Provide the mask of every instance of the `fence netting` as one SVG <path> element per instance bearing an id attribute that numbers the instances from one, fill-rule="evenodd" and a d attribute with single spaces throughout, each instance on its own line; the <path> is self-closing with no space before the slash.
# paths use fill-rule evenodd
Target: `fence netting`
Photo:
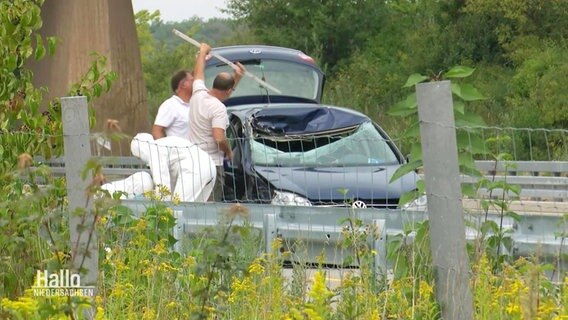
<path id="1" fill-rule="evenodd" d="M 234 157 L 218 165 L 198 146 L 181 139 L 155 140 L 148 134 L 117 140 L 100 133 L 90 134 L 92 161 L 87 164 L 88 171 L 101 174 L 94 196 L 95 211 L 105 208 L 98 222 L 102 255 L 99 267 L 105 276 L 100 285 L 105 302 L 127 296 L 145 295 L 127 282 L 172 284 L 167 288 L 145 287 L 148 295 L 169 297 L 172 310 L 187 311 L 180 302 L 187 301 L 234 312 L 229 303 L 255 303 L 246 299 L 247 294 L 261 302 L 264 295 L 277 300 L 277 292 L 312 303 L 317 295 L 336 294 L 326 304 L 349 315 L 347 302 L 361 303 L 360 308 L 413 318 L 401 306 L 416 303 L 415 314 L 437 312 L 435 302 L 421 307 L 418 301 L 433 301 L 430 273 L 424 272 L 431 264 L 424 230 L 427 226 L 427 198 L 416 193 L 403 205 L 405 195 L 418 189 L 426 172 L 420 169 L 400 173 L 409 159 L 404 140 L 376 134 L 370 127 L 316 135 L 229 137 Z M 500 272 L 487 289 L 473 288 L 474 292 L 511 290 L 522 279 L 505 266 L 510 257 L 538 258 L 555 266 L 546 272 L 554 282 L 560 281 L 566 273 L 566 259 L 562 252 L 567 231 L 565 216 L 568 211 L 568 130 L 487 127 L 483 128 L 457 128 L 460 157 L 468 157 L 480 174 L 474 174 L 466 165 L 460 177 L 464 190 L 461 200 L 466 217 L 468 246 L 477 268 L 492 268 Z M 49 144 L 52 154 L 45 154 L 45 146 L 29 145 L 25 152 L 33 156 L 33 168 L 57 178 L 65 175 L 65 157 Z M 225 172 L 220 184 L 223 197 L 220 201 L 208 201 L 219 182 L 217 178 L 220 167 Z M 508 294 L 490 307 L 504 310 L 516 301 Z M 24 146 L 30 133 L 3 133 L 3 139 L 21 139 Z M 407 280 L 409 289 L 417 296 L 400 294 Z M 62 141 L 62 137 L 43 137 L 44 143 Z M 376 279 L 385 274 L 384 282 L 367 283 L 365 279 Z M 542 301 L 556 301 L 540 291 Z M 497 256 L 493 264 L 484 259 L 490 254 Z M 375 297 L 369 300 L 350 299 L 351 294 L 358 297 Z M 313 288 L 319 284 L 327 289 L 314 293 Z M 546 316 L 558 314 L 541 310 L 539 314 Z M 275 269 L 282 261 L 289 269 Z M 528 280 L 522 290 L 533 290 Z M 212 297 L 203 297 L 202 292 L 213 292 Z M 277 304 L 263 303 L 276 310 Z M 474 276 L 485 269 L 475 269 Z"/>

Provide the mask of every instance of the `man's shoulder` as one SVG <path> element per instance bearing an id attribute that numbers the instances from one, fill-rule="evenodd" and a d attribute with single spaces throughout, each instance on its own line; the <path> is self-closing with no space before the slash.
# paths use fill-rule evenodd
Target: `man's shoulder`
<path id="1" fill-rule="evenodd" d="M 193 93 L 196 93 L 202 91 L 208 91 L 208 90 L 203 79 L 195 79 L 193 83 Z"/>
<path id="2" fill-rule="evenodd" d="M 177 99 L 175 95 L 173 95 L 171 96 L 165 100 L 164 100 L 160 106 L 160 107 L 165 106 L 163 107 L 173 106 L 179 104 Z"/>
<path id="3" fill-rule="evenodd" d="M 224 103 L 222 102 L 217 98 L 213 96 L 210 96 L 210 99 L 208 99 L 208 103 L 210 107 L 216 110 L 221 110 L 226 111 L 226 107 Z"/>

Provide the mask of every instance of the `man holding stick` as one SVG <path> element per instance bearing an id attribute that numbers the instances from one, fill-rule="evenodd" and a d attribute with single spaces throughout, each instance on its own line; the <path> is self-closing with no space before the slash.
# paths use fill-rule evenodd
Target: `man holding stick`
<path id="1" fill-rule="evenodd" d="M 191 107 L 189 111 L 189 140 L 196 144 L 210 155 L 216 166 L 217 171 L 214 189 L 209 201 L 223 201 L 223 195 L 224 173 L 223 160 L 232 161 L 232 150 L 226 136 L 226 129 L 229 123 L 227 111 L 223 102 L 229 98 L 232 92 L 244 74 L 245 70 L 241 63 L 237 63 L 234 76 L 225 72 L 219 73 L 214 80 L 212 89 L 208 90 L 205 85 L 204 80 L 204 76 L 205 60 L 211 49 L 208 44 L 202 42 L 194 69 L 193 93 L 190 102 Z"/>

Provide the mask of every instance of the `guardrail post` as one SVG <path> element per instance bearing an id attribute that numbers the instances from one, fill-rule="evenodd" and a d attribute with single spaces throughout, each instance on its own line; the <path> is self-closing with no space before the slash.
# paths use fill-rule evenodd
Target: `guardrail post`
<path id="1" fill-rule="evenodd" d="M 71 268 L 81 274 L 81 286 L 94 286 L 96 293 L 98 276 L 98 243 L 95 225 L 95 217 L 92 212 L 92 206 L 88 198 L 87 189 L 92 179 L 90 175 L 84 181 L 81 174 L 91 156 L 89 136 L 88 108 L 86 97 L 78 96 L 61 98 L 63 134 L 64 138 L 65 170 L 69 217 L 71 260 Z M 94 315 L 94 309 L 87 314 L 88 319 Z"/>
<path id="2" fill-rule="evenodd" d="M 376 252 L 374 260 L 374 271 L 377 275 L 381 275 L 386 276 L 387 266 L 387 235 L 386 220 L 382 219 L 373 219 L 372 223 L 373 229 L 376 233 L 373 238 L 373 250 Z"/>
<path id="3" fill-rule="evenodd" d="M 457 150 L 457 143 L 454 118 L 451 85 L 450 81 L 438 81 L 418 84 L 416 88 L 421 141 L 423 155 L 424 175 L 428 204 L 428 210 L 430 225 L 430 241 L 434 270 L 436 277 L 436 296 L 440 304 L 443 319 L 457 319 L 468 320 L 473 319 L 473 302 L 470 288 L 469 269 L 469 259 L 466 251 L 465 230 Z"/>
<path id="4" fill-rule="evenodd" d="M 265 248 L 265 253 L 269 254 L 272 253 L 272 244 L 277 235 L 276 214 L 264 214 L 263 219 L 264 238 Z"/>
<path id="5" fill-rule="evenodd" d="M 182 244 L 181 242 L 184 231 L 184 224 L 185 226 L 183 219 L 183 211 L 179 210 L 174 210 L 174 218 L 176 219 L 176 223 L 174 227 L 172 229 L 172 234 L 173 238 L 177 240 L 175 244 L 174 245 L 174 251 L 178 253 L 182 254 Z"/>

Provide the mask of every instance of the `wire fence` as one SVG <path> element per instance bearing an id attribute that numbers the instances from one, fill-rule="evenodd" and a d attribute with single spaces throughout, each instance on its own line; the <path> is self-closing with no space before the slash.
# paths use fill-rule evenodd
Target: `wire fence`
<path id="1" fill-rule="evenodd" d="M 399 180 L 391 181 L 392 176 L 405 160 L 392 141 L 381 136 L 375 137 L 372 126 L 337 133 L 320 135 L 232 138 L 230 144 L 235 152 L 232 161 L 224 163 L 225 177 L 222 202 L 247 204 L 265 213 L 272 204 L 279 219 L 280 232 L 296 233 L 293 239 L 303 239 L 302 244 L 312 248 L 303 257 L 317 257 L 317 252 L 327 246 L 328 254 L 327 262 L 338 262 L 344 259 L 330 243 L 339 244 L 350 211 L 340 208 L 375 209 L 388 210 L 392 213 L 366 217 L 368 221 L 384 218 L 392 235 L 403 231 L 406 224 L 413 224 L 426 218 L 426 199 L 422 197 L 400 206 L 401 196 L 416 189 L 423 177 L 423 172 L 410 172 Z M 476 190 L 475 196 L 464 194 L 461 200 L 466 216 L 475 225 L 480 225 L 480 217 L 489 217 L 503 226 L 516 231 L 521 238 L 535 243 L 517 248 L 517 253 L 530 254 L 538 241 L 549 241 L 551 255 L 557 249 L 559 223 L 568 211 L 568 163 L 566 154 L 568 130 L 492 128 L 475 128 L 476 134 L 472 133 L 473 128 L 458 128 L 458 137 L 467 137 L 467 143 L 459 142 L 462 147 L 472 150 L 487 150 L 474 163 L 483 176 L 461 175 L 462 187 Z M 130 140 L 130 156 L 110 156 L 113 144 L 107 136 L 93 133 L 90 138 L 92 151 L 101 164 L 104 177 L 100 187 L 110 193 L 121 191 L 121 198 L 142 201 L 148 198 L 148 191 L 160 196 L 162 201 L 206 203 L 214 187 L 216 167 L 201 149 L 182 139 L 165 139 L 154 141 L 147 133 Z M 216 215 L 202 215 L 198 218 L 186 214 L 181 229 L 195 233 L 200 226 L 212 226 L 218 222 Z M 64 175 L 66 163 L 60 158 L 45 160 L 54 175 Z M 327 208 L 327 219 L 309 210 L 311 218 L 301 218 L 307 209 L 291 208 L 295 206 L 321 208 Z M 287 220 L 282 212 L 287 210 L 302 221 Z M 262 215 L 255 219 L 259 232 L 265 227 Z M 469 236 L 472 240 L 478 234 L 474 227 L 469 229 Z M 520 222 L 510 218 L 513 214 L 521 216 Z M 179 212 L 194 211 L 190 205 Z M 104 149 L 101 153 L 101 141 L 107 140 Z M 531 145 L 537 141 L 544 141 L 538 145 Z M 279 206 L 290 206 L 284 211 Z M 299 246 L 291 242 L 288 247 Z M 261 208 L 253 205 L 269 205 Z M 416 216 L 415 211 L 424 212 Z M 538 154 L 546 157 L 534 157 Z"/>
<path id="2" fill-rule="evenodd" d="M 415 200 L 401 206 L 401 198 L 419 188 L 428 172 L 409 170 L 399 180 L 392 177 L 406 162 L 406 155 L 395 147 L 399 142 L 390 139 L 374 126 L 368 124 L 326 134 L 286 136 L 254 134 L 244 137 L 245 132 L 233 132 L 229 142 L 234 151 L 233 160 L 224 163 L 223 201 L 212 203 L 207 200 L 215 187 L 216 165 L 200 148 L 182 139 L 153 140 L 149 137 L 116 141 L 109 134 L 50 136 L 40 137 L 43 142 L 55 142 L 80 136 L 88 139 L 93 160 L 86 167 L 105 176 L 92 177 L 87 183 L 124 199 L 119 206 L 112 202 L 103 225 L 102 241 L 110 244 L 104 258 L 111 261 L 121 246 L 138 242 L 137 232 L 143 233 L 147 241 L 162 236 L 174 245 L 176 251 L 191 256 L 195 254 L 196 243 L 204 243 L 203 237 L 215 236 L 210 230 L 203 235 L 204 230 L 223 226 L 223 217 L 231 216 L 230 224 L 250 226 L 254 231 L 251 237 L 239 237 L 240 232 L 222 234 L 220 239 L 234 245 L 230 255 L 220 252 L 213 252 L 234 262 L 242 254 L 251 257 L 264 253 L 275 254 L 291 262 L 327 264 L 346 267 L 359 267 L 370 257 L 374 270 L 387 271 L 405 259 L 405 247 L 421 236 L 417 231 L 427 218 L 425 198 L 418 194 Z M 567 230 L 565 216 L 568 212 L 568 129 L 492 128 L 457 128 L 458 148 L 482 174 L 460 176 L 462 187 L 476 191 L 450 200 L 462 202 L 466 215 L 466 239 L 475 244 L 481 237 L 500 235 L 495 250 L 509 256 L 530 256 L 537 253 L 556 266 L 552 278 L 560 279 L 566 270 L 566 259 L 562 253 Z M 51 176 L 82 175 L 82 172 L 68 172 L 69 160 L 37 157 L 46 147 L 57 153 L 51 144 L 36 146 L 30 144 L 32 132 L 2 133 L 1 139 L 20 142 L 30 154 L 35 155 L 35 171 L 46 163 Z M 328 281 L 342 279 L 344 275 L 328 273 Z M 412 259 L 428 259 L 420 253 L 412 249 Z M 160 252 L 160 242 L 156 240 L 155 247 L 142 250 Z M 98 191 L 96 199 L 104 201 L 109 198 Z M 487 222 L 491 222 L 497 229 L 484 229 Z M 67 155 L 83 151 L 66 149 Z M 367 251 L 362 250 L 360 244 L 365 244 Z M 273 246 L 279 240 L 281 245 Z"/>
<path id="3" fill-rule="evenodd" d="M 246 203 L 268 203 L 325 206 L 344 206 L 360 200 L 369 208 L 398 209 L 401 195 L 415 189 L 422 175 L 410 173 L 400 179 L 391 182 L 391 177 L 404 161 L 404 156 L 395 148 L 395 142 L 381 136 L 371 127 L 361 127 L 336 134 L 233 138 L 229 141 L 235 153 L 232 161 L 224 163 L 225 179 L 223 186 L 223 202 L 236 201 Z M 458 128 L 458 141 L 464 150 L 472 150 L 476 168 L 485 176 L 481 177 L 461 175 L 463 184 L 479 187 L 477 196 L 463 198 L 469 209 L 478 199 L 505 197 L 520 212 L 549 212 L 561 213 L 566 210 L 568 177 L 566 166 L 568 159 L 568 130 L 487 127 L 489 128 Z M 146 140 L 126 139 L 128 143 L 115 143 L 107 136 L 97 133 L 90 136 L 92 153 L 102 162 L 108 191 L 123 190 L 129 199 L 161 186 L 166 187 L 182 201 L 206 201 L 212 189 L 215 166 L 199 148 L 184 141 L 170 138 L 157 142 L 145 135 Z M 55 158 L 46 161 L 58 175 L 63 173 L 63 160 Z M 129 156 L 111 157 L 113 144 L 120 148 L 130 144 L 130 150 L 119 149 L 118 152 Z M 482 178 L 503 184 L 498 188 L 479 182 Z M 505 183 L 514 187 L 504 191 Z M 47 142 L 55 137 L 45 137 Z M 281 194 L 275 200 L 275 193 Z"/>

